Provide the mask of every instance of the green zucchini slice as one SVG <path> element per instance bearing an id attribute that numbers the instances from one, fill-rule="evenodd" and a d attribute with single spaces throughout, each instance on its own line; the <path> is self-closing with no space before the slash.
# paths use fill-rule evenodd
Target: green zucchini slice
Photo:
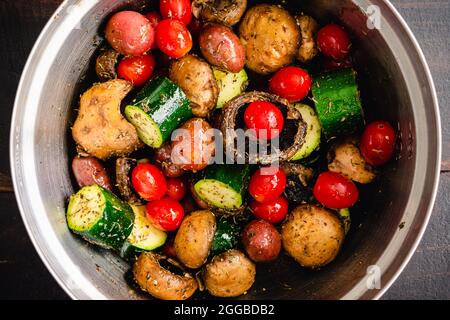
<path id="1" fill-rule="evenodd" d="M 244 92 L 248 84 L 248 77 L 246 71 L 243 69 L 237 73 L 226 72 L 213 67 L 213 72 L 219 88 L 219 94 L 216 108 L 222 108 L 226 103 L 234 98 Z"/>
<path id="2" fill-rule="evenodd" d="M 160 247 L 166 242 L 167 234 L 153 226 L 147 218 L 145 211 L 145 206 L 139 206 L 131 205 L 135 215 L 133 228 L 131 233 L 122 246 L 120 254 L 124 259 L 132 256 L 139 252 L 146 251 L 150 251 Z"/>
<path id="3" fill-rule="evenodd" d="M 183 91 L 174 83 L 165 77 L 157 77 L 148 83 L 131 103 L 125 107 L 125 115 L 129 122 L 135 126 L 139 137 L 144 143 L 153 148 L 159 148 L 165 141 L 169 139 L 172 132 L 183 122 L 192 117 L 192 112 L 189 101 Z"/>
<path id="4" fill-rule="evenodd" d="M 248 186 L 250 166 L 248 165 L 235 165 L 217 164 L 215 165 L 209 166 L 203 171 L 201 179 L 194 184 L 194 189 L 201 200 L 214 207 L 227 210 L 232 210 L 242 208 L 244 196 Z"/>
<path id="5" fill-rule="evenodd" d="M 364 122 L 363 113 L 360 98 L 360 96 L 356 81 L 356 72 L 350 68 L 346 68 L 314 77 L 312 88 L 313 98 L 325 138 L 328 139 L 354 133 L 364 126 Z"/>
<path id="6" fill-rule="evenodd" d="M 71 196 L 66 215 L 68 226 L 72 231 L 80 235 L 88 241 L 104 248 L 120 250 L 123 244 L 130 234 L 133 227 L 134 214 L 130 206 L 126 203 L 122 201 L 111 192 L 97 185 L 93 185 L 84 187 L 75 194 Z"/>
<path id="7" fill-rule="evenodd" d="M 297 152 L 291 159 L 293 161 L 300 160 L 308 157 L 313 151 L 317 150 L 320 144 L 321 138 L 321 131 L 322 129 L 318 118 L 314 109 L 307 105 L 299 103 L 293 105 L 301 114 L 303 120 L 306 124 L 307 130 L 306 128 L 305 142 Z"/>

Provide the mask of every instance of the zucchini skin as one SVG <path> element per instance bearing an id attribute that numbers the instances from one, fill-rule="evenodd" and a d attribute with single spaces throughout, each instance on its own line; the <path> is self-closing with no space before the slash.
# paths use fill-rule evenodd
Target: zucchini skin
<path id="1" fill-rule="evenodd" d="M 240 235 L 241 230 L 240 226 L 228 220 L 223 219 L 219 219 L 216 224 L 216 230 L 211 247 L 210 252 L 210 256 L 214 256 L 230 249 L 235 248 L 238 243 Z"/>
<path id="2" fill-rule="evenodd" d="M 181 88 L 166 77 L 161 76 L 153 79 L 140 91 L 130 105 L 141 109 L 148 115 L 159 128 L 162 138 L 162 142 L 161 144 L 167 141 L 173 131 L 182 123 L 192 117 L 192 111 L 189 100 Z M 155 148 L 160 146 L 151 146 Z"/>
<path id="3" fill-rule="evenodd" d="M 314 109 L 307 105 L 299 103 L 294 104 L 294 106 L 301 114 L 303 119 L 306 123 L 307 127 L 307 131 L 305 137 L 305 142 L 297 152 L 289 161 L 294 161 L 303 159 L 307 158 L 310 154 L 319 149 L 321 138 L 321 127 L 320 122 Z"/>
<path id="4" fill-rule="evenodd" d="M 100 246 L 107 249 L 120 250 L 123 244 L 131 233 L 133 227 L 134 215 L 132 208 L 126 203 L 122 201 L 116 196 L 114 194 L 98 185 L 81 188 L 76 194 L 72 196 L 68 206 L 67 215 L 71 215 L 71 203 L 76 195 L 81 195 L 85 192 L 89 192 L 90 188 L 94 188 L 98 190 L 105 201 L 102 211 L 102 216 L 89 230 L 83 231 L 74 230 L 71 226 L 68 217 L 68 224 L 70 229 L 81 236 L 89 242 Z"/>
<path id="5" fill-rule="evenodd" d="M 350 68 L 346 68 L 314 77 L 312 88 L 313 98 L 318 116 L 321 123 L 323 132 L 326 139 L 354 133 L 361 129 L 364 124 L 364 120 L 360 97 L 356 81 L 356 72 Z"/>
<path id="6" fill-rule="evenodd" d="M 220 182 L 226 185 L 237 193 L 241 195 L 241 200 L 243 201 L 246 192 L 248 187 L 248 183 L 250 178 L 250 174 L 251 166 L 247 164 L 240 165 L 222 164 L 215 164 L 207 167 L 204 171 L 200 173 L 201 177 L 195 184 L 194 189 L 201 180 L 215 180 Z M 226 206 L 220 208 L 227 209 L 236 209 L 242 206 L 242 203 L 231 207 Z M 199 197 L 210 205 L 215 206 L 214 204 L 208 202 L 208 200 L 203 197 L 199 194 Z"/>

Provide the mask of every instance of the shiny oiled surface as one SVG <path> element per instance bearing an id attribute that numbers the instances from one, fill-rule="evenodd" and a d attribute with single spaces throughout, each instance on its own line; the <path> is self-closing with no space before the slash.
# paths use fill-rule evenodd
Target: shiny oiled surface
<path id="1" fill-rule="evenodd" d="M 314 296 L 314 292 L 311 292 L 312 296 L 313 298 Z"/>

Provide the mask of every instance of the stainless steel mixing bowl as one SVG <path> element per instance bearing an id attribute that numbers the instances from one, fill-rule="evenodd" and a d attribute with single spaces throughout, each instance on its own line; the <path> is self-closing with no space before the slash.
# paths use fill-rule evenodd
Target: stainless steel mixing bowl
<path id="1" fill-rule="evenodd" d="M 241 298 L 282 299 L 364 299 L 379 298 L 393 282 L 409 260 L 420 240 L 429 219 L 438 183 L 440 163 L 440 125 L 437 99 L 431 76 L 423 55 L 413 35 L 398 13 L 388 1 L 376 0 L 334 1 L 289 1 L 290 7 L 311 12 L 320 20 L 333 19 L 342 23 L 354 33 L 355 58 L 366 115 L 371 119 L 382 118 L 398 124 L 400 132 L 400 148 L 397 161 L 388 166 L 377 184 L 362 190 L 362 202 L 353 212 L 353 228 L 341 253 L 335 262 L 322 270 L 312 272 L 302 269 L 288 258 L 281 259 L 274 265 L 259 265 L 257 280 L 253 289 Z M 69 172 L 69 125 L 78 99 L 80 84 L 89 66 L 105 17 L 132 2 L 138 6 L 140 1 L 110 0 L 76 0 L 64 2 L 50 20 L 40 36 L 28 60 L 17 93 L 11 129 L 11 164 L 16 196 L 26 228 L 40 256 L 56 280 L 73 299 L 122 299 L 147 297 L 138 293 L 132 295 L 124 277 L 129 266 L 113 254 L 87 244 L 68 231 L 65 220 L 65 208 L 67 199 L 74 191 Z M 379 30 L 367 23 L 367 13 L 381 25 Z"/>

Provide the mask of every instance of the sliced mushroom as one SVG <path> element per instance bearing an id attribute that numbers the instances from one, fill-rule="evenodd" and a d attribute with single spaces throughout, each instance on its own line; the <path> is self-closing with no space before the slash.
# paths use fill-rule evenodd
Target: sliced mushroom
<path id="1" fill-rule="evenodd" d="M 249 163 L 271 164 L 278 161 L 288 161 L 300 148 L 303 144 L 306 133 L 306 124 L 303 120 L 300 113 L 295 107 L 291 106 L 287 100 L 275 95 L 264 92 L 253 91 L 241 95 L 228 102 L 224 107 L 222 112 L 220 129 L 223 135 L 224 147 L 227 153 L 234 156 L 235 159 L 244 158 Z M 237 119 L 240 109 L 246 106 L 250 103 L 256 101 L 268 101 L 273 103 L 285 112 L 286 116 L 286 120 L 294 120 L 297 128 L 292 144 L 287 148 L 278 150 L 269 154 L 250 154 L 247 152 L 243 153 L 238 150 L 237 143 L 237 134 L 236 127 Z"/>
<path id="2" fill-rule="evenodd" d="M 238 23 L 243 15 L 247 7 L 247 0 L 193 0 L 192 5 L 193 13 L 195 17 L 204 21 L 209 22 L 220 23 L 226 26 L 230 27 Z"/>
<path id="3" fill-rule="evenodd" d="M 133 168 L 137 165 L 137 161 L 135 159 L 127 158 L 116 158 L 116 184 L 123 199 L 129 203 L 138 205 L 143 203 L 140 198 L 133 190 L 131 182 L 131 172 Z"/>
<path id="4" fill-rule="evenodd" d="M 195 278 L 189 273 L 180 270 L 180 274 L 176 274 L 165 268 L 161 264 L 161 262 L 171 263 L 171 260 L 164 261 L 167 259 L 163 256 L 152 252 L 143 252 L 138 258 L 133 267 L 133 271 L 134 279 L 141 288 L 156 298 L 166 300 L 185 300 L 189 298 L 194 294 L 198 287 L 198 284 Z M 172 263 L 173 268 L 178 267 Z"/>
<path id="5" fill-rule="evenodd" d="M 299 15 L 295 17 L 297 24 L 300 28 L 301 34 L 300 46 L 296 56 L 299 61 L 305 63 L 313 59 L 318 53 L 318 49 L 314 38 L 319 28 L 318 24 L 312 17 L 305 15 Z"/>
<path id="6" fill-rule="evenodd" d="M 347 138 L 333 144 L 328 153 L 328 170 L 339 173 L 356 182 L 363 184 L 371 183 L 376 177 L 376 170 L 366 162 L 361 153 L 358 147 L 358 141 L 354 138 Z"/>
<path id="7" fill-rule="evenodd" d="M 314 174 L 314 173 L 313 169 L 306 167 L 299 163 L 285 162 L 280 165 L 286 176 L 297 176 L 300 181 L 305 187 L 308 186 L 308 185 Z"/>
<path id="8" fill-rule="evenodd" d="M 117 78 L 116 65 L 118 61 L 118 58 L 120 54 L 116 51 L 112 49 L 103 49 L 96 60 L 96 64 L 95 68 L 98 78 L 103 82 Z"/>

